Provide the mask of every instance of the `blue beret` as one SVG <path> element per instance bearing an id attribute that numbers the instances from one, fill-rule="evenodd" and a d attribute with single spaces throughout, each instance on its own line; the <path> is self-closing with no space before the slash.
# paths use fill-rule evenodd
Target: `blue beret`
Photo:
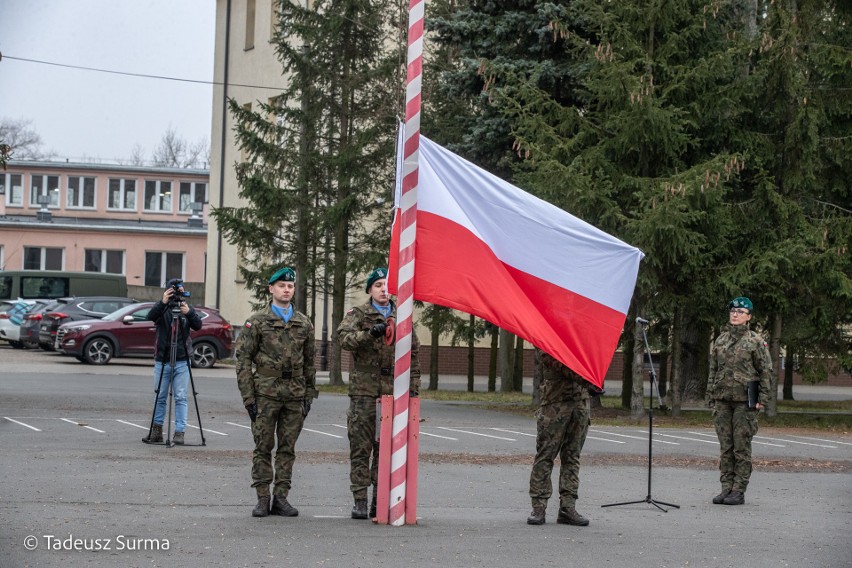
<path id="1" fill-rule="evenodd" d="M 366 291 L 368 294 L 370 289 L 375 282 L 380 279 L 387 278 L 388 272 L 386 268 L 380 267 L 373 270 L 368 277 L 366 285 Z"/>
<path id="2" fill-rule="evenodd" d="M 270 278 L 268 282 L 270 286 L 279 280 L 288 281 L 295 281 L 295 272 L 292 268 L 288 267 L 284 267 L 275 272 Z"/>

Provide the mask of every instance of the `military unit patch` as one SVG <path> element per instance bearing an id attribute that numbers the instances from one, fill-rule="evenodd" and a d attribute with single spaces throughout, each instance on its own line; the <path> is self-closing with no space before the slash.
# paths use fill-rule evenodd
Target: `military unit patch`
<path id="1" fill-rule="evenodd" d="M 251 322 L 250 321 L 246 321 L 244 325 L 245 328 L 251 328 L 252 326 Z"/>

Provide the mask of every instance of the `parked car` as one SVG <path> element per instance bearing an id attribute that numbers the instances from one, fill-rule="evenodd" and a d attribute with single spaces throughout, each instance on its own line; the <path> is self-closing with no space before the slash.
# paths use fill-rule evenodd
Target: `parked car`
<path id="1" fill-rule="evenodd" d="M 100 319 L 76 321 L 60 325 L 56 338 L 56 349 L 64 354 L 74 356 L 82 362 L 99 365 L 106 364 L 114 357 L 153 357 L 156 332 L 156 325 L 146 318 L 154 302 L 145 302 L 126 306 Z M 233 348 L 232 326 L 220 316 L 218 310 L 206 307 L 194 307 L 202 320 L 202 330 L 191 332 L 193 347 L 191 361 L 192 367 L 211 368 L 219 359 L 231 357 Z"/>
<path id="2" fill-rule="evenodd" d="M 7 341 L 13 348 L 20 349 L 24 347 L 20 340 L 20 326 L 26 313 L 30 311 L 35 304 L 35 300 L 9 300 L 2 303 L 9 306 L 0 313 L 0 339 Z"/>
<path id="3" fill-rule="evenodd" d="M 75 321 L 93 319 L 99 319 L 125 306 L 137 303 L 134 299 L 125 297 L 105 296 L 87 296 L 83 297 L 69 297 L 57 299 L 60 305 L 44 315 L 41 320 L 38 343 L 43 349 L 50 351 L 54 350 L 56 335 L 59 325 Z"/>
<path id="4" fill-rule="evenodd" d="M 20 340 L 23 345 L 28 348 L 35 348 L 39 347 L 39 337 L 42 320 L 46 312 L 50 311 L 63 304 L 53 300 L 36 300 L 33 307 L 23 318 L 20 328 Z"/>

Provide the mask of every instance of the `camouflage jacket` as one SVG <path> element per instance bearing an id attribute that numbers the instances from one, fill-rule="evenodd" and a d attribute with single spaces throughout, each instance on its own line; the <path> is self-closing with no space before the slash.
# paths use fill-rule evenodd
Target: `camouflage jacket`
<path id="1" fill-rule="evenodd" d="M 588 382 L 569 368 L 546 352 L 538 350 L 541 354 L 541 360 L 543 368 L 543 380 L 540 386 L 541 407 L 558 402 L 584 402 L 589 400 Z"/>
<path id="2" fill-rule="evenodd" d="M 349 375 L 349 396 L 364 396 L 377 397 L 387 394 L 393 394 L 395 350 L 395 341 L 390 345 L 386 345 L 383 337 L 375 338 L 368 332 L 374 325 L 387 320 L 368 302 L 348 310 L 337 331 L 342 349 L 352 351 L 354 366 Z M 416 334 L 412 332 L 411 362 L 410 369 L 410 389 L 419 392 L 420 384 L 419 343 Z M 396 307 L 394 303 L 390 318 L 396 318 Z"/>
<path id="3" fill-rule="evenodd" d="M 710 354 L 709 375 L 707 389 L 707 400 L 748 401 L 747 383 L 755 379 L 760 381 L 759 402 L 764 405 L 768 404 L 771 384 L 772 364 L 767 344 L 761 335 L 748 329 L 747 325 L 733 326 L 729 324 L 713 343 Z"/>
<path id="4" fill-rule="evenodd" d="M 318 396 L 315 380 L 315 337 L 313 325 L 305 314 L 295 311 L 287 324 L 268 307 L 251 315 L 246 322 L 237 342 L 236 353 L 237 382 L 244 405 L 251 404 L 257 396 L 284 401 Z"/>

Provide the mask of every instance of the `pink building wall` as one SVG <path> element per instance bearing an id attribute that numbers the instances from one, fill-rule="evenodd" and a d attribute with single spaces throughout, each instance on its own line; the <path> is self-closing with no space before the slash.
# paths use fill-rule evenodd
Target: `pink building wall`
<path id="1" fill-rule="evenodd" d="M 84 251 L 88 249 L 124 251 L 124 271 L 129 285 L 144 285 L 145 252 L 179 253 L 183 255 L 183 278 L 188 282 L 204 282 L 207 231 L 206 220 L 208 207 L 205 203 L 198 219 L 190 223 L 191 211 L 179 211 L 179 195 L 181 183 L 193 183 L 196 196 L 206 202 L 206 193 L 209 189 L 209 176 L 206 171 L 169 168 L 138 168 L 125 166 L 39 162 L 11 162 L 6 172 L 0 171 L 0 184 L 5 191 L 0 197 L 0 268 L 17 271 L 24 267 L 24 247 L 63 248 L 63 270 L 84 271 Z M 33 175 L 54 176 L 58 177 L 58 204 L 47 206 L 51 220 L 42 220 L 39 215 L 40 205 L 30 203 Z M 108 207 L 109 179 L 135 180 L 136 199 L 134 209 L 117 209 Z M 67 202 L 69 191 L 69 177 L 95 178 L 94 207 L 68 207 Z M 163 211 L 146 211 L 143 206 L 146 184 L 149 180 L 171 183 L 170 209 Z M 16 174 L 22 177 L 22 203 L 13 203 L 12 183 Z"/>

